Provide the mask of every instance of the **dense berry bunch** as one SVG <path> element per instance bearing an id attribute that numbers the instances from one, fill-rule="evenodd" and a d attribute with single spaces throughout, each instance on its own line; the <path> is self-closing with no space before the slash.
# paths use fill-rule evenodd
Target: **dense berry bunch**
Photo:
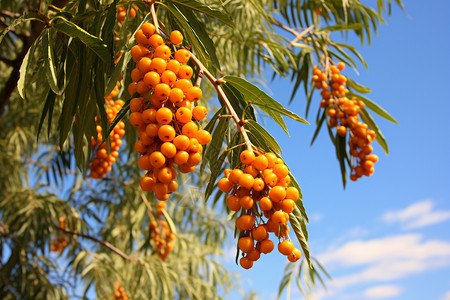
<path id="1" fill-rule="evenodd" d="M 68 241 L 68 238 L 64 235 L 59 232 L 57 236 L 52 239 L 51 251 L 54 252 L 60 252 L 64 250 L 67 245 Z M 68 227 L 67 221 L 67 217 L 59 217 L 59 228 L 63 229 Z"/>
<path id="2" fill-rule="evenodd" d="M 117 20 L 120 24 L 123 23 L 127 15 L 126 7 L 120 6 L 117 9 Z M 131 18 L 135 18 L 137 10 L 139 10 L 138 6 L 137 6 L 133 4 L 131 8 L 130 9 L 128 16 Z"/>
<path id="3" fill-rule="evenodd" d="M 90 172 L 89 176 L 98 179 L 103 178 L 111 169 L 111 165 L 115 162 L 119 155 L 118 150 L 123 143 L 121 139 L 125 133 L 125 125 L 123 121 L 119 121 L 110 134 L 110 153 L 108 154 L 106 143 L 102 143 L 102 127 L 97 124 L 97 139 L 91 136 L 91 147 L 94 152 L 93 158 L 89 166 Z M 105 98 L 107 117 L 110 124 L 125 103 L 121 100 L 112 100 L 111 98 L 118 94 L 118 89 L 116 85 L 117 91 L 113 90 L 112 93 Z"/>
<path id="4" fill-rule="evenodd" d="M 293 186 L 288 187 L 290 180 L 288 167 L 284 164 L 282 160 L 272 153 L 261 154 L 257 156 L 251 150 L 246 150 L 240 153 L 241 164 L 233 170 L 227 169 L 224 173 L 225 177 L 220 179 L 218 183 L 219 189 L 225 193 L 230 193 L 225 200 L 230 210 L 243 213 L 236 219 L 236 226 L 241 232 L 238 242 L 239 249 L 245 254 L 240 260 L 240 265 L 247 270 L 253 266 L 253 262 L 259 259 L 261 253 L 270 253 L 274 248 L 274 244 L 269 238 L 269 232 L 273 233 L 279 238 L 278 248 L 279 252 L 287 256 L 291 262 L 297 261 L 301 256 L 301 251 L 295 248 L 288 235 L 289 231 L 288 222 L 290 213 L 295 209 L 295 202 L 299 197 L 299 190 Z"/>
<path id="5" fill-rule="evenodd" d="M 120 283 L 116 282 L 114 285 L 114 300 L 128 300 L 129 298 L 125 291 L 125 290 Z"/>
<path id="6" fill-rule="evenodd" d="M 337 66 L 332 65 L 329 69 L 329 72 L 323 72 L 318 67 L 314 67 L 312 80 L 315 82 L 315 87 L 322 90 L 321 95 L 323 99 L 321 103 L 321 107 L 326 109 L 330 127 L 332 128 L 336 127 L 337 133 L 341 136 L 345 136 L 349 133 L 349 139 L 350 155 L 353 157 L 352 162 L 352 169 L 351 180 L 355 181 L 364 175 L 369 176 L 374 173 L 374 165 L 378 160 L 377 155 L 371 154 L 374 148 L 370 145 L 376 137 L 375 131 L 368 128 L 368 125 L 359 120 L 358 115 L 361 108 L 365 106 L 362 101 L 354 99 L 349 99 L 345 96 L 349 91 L 345 86 L 347 78 L 339 72 L 346 68 L 344 63 L 340 62 Z"/>
<path id="7" fill-rule="evenodd" d="M 192 172 L 202 159 L 203 146 L 211 141 L 211 134 L 207 131 L 200 128 L 198 122 L 207 116 L 207 109 L 203 106 L 193 106 L 191 103 L 200 99 L 202 92 L 200 88 L 192 85 L 190 79 L 193 73 L 192 67 L 183 64 L 189 61 L 190 55 L 189 51 L 182 49 L 172 53 L 161 35 L 154 33 L 154 26 L 149 23 L 145 23 L 135 36 L 139 44 L 131 48 L 131 53 L 138 65 L 131 73 L 132 78 L 135 82 L 129 85 L 130 94 L 138 92 L 141 96 L 130 101 L 130 123 L 137 128 L 138 140 L 135 145 L 135 150 L 142 155 L 138 161 L 139 167 L 147 172 L 139 183 L 144 191 L 153 192 L 158 200 L 166 201 L 170 194 L 178 189 L 178 184 L 176 180 L 177 172 L 175 165 L 182 174 Z M 170 35 L 170 41 L 174 44 L 181 43 L 183 37 L 177 30 Z"/>
<path id="8" fill-rule="evenodd" d="M 152 220 L 150 223 L 150 236 L 154 243 L 155 243 L 156 251 L 158 255 L 161 260 L 165 261 L 167 257 L 170 253 L 173 248 L 173 244 L 175 239 L 175 235 L 170 229 L 166 221 L 162 217 L 163 213 L 162 210 L 166 209 L 166 202 L 159 202 L 157 205 L 157 212 L 158 216 L 156 220 Z"/>

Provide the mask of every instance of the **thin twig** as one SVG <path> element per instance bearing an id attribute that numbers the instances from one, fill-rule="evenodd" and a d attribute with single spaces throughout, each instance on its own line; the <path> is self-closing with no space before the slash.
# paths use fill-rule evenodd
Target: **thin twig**
<path id="1" fill-rule="evenodd" d="M 154 9 L 155 4 L 153 0 L 150 5 L 150 9 L 152 17 L 152 20 L 154 24 L 155 28 L 155 32 L 159 34 L 160 34 L 159 26 L 156 14 L 155 7 Z"/>
<path id="2" fill-rule="evenodd" d="M 220 96 L 223 100 L 235 123 L 243 138 L 248 150 L 253 151 L 252 144 L 244 128 L 245 122 L 239 118 L 237 114 L 234 110 L 232 106 L 220 85 L 220 81 L 215 78 L 192 52 L 190 52 L 191 59 L 199 68 L 213 85 Z"/>
<path id="3" fill-rule="evenodd" d="M 58 226 L 54 225 L 55 228 L 65 233 L 82 237 L 96 242 L 104 246 L 123 258 L 127 261 L 133 261 L 133 258 L 132 258 L 124 253 L 120 250 L 109 243 L 105 241 L 89 235 L 77 232 L 71 230 L 66 228 L 62 228 Z M 143 263 L 140 259 L 136 259 L 136 260 L 139 264 L 143 264 Z"/>

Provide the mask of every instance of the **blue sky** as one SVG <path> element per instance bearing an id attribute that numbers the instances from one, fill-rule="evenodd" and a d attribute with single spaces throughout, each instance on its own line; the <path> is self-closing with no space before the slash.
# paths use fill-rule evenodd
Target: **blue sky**
<path id="1" fill-rule="evenodd" d="M 315 293 L 313 299 L 421 299 L 450 300 L 450 165 L 448 156 L 450 145 L 448 115 L 450 108 L 448 89 L 450 80 L 450 20 L 450 2 L 445 0 L 425 1 L 405 1 L 405 13 L 395 6 L 392 16 L 386 18 L 387 23 L 380 27 L 379 36 L 373 38 L 371 46 L 358 47 L 369 66 L 369 73 L 361 67 L 359 76 L 347 67 L 344 74 L 372 89 L 368 97 L 382 106 L 396 118 L 400 125 L 396 125 L 380 118 L 375 118 L 389 143 L 390 153 L 387 157 L 377 144 L 374 151 L 380 158 L 373 175 L 350 183 L 343 189 L 333 147 L 326 132 L 322 132 L 314 145 L 309 147 L 314 128 L 287 120 L 291 135 L 287 136 L 271 122 L 267 122 L 268 130 L 276 137 L 283 149 L 283 157 L 301 185 L 305 204 L 311 220 L 309 228 L 311 253 L 322 262 L 334 279 L 327 282 L 328 294 L 321 290 Z M 248 272 L 229 262 L 229 268 L 239 272 L 243 285 L 258 291 L 259 299 L 275 299 L 286 260 L 281 254 L 273 253 L 263 256 Z M 270 92 L 283 104 L 287 103 L 292 89 L 289 82 L 280 80 L 269 84 Z M 290 109 L 304 117 L 305 100 L 299 93 Z M 290 299 L 301 299 L 299 292 L 293 292 Z M 358 45 L 358 40 L 350 39 L 351 44 Z M 230 254 L 234 259 L 234 248 L 230 247 Z"/>

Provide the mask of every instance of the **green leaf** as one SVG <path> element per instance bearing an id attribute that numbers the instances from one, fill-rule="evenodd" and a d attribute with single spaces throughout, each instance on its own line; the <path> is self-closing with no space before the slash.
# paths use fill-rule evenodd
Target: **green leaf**
<path id="1" fill-rule="evenodd" d="M 25 99 L 26 83 L 27 72 L 29 67 L 30 62 L 30 58 L 32 58 L 34 54 L 36 48 L 39 44 L 40 43 L 40 39 L 42 36 L 42 32 L 40 36 L 41 37 L 38 37 L 31 47 L 30 47 L 23 60 L 19 71 L 20 76 L 17 85 L 18 92 L 22 99 Z"/>
<path id="2" fill-rule="evenodd" d="M 359 23 L 354 23 L 350 24 L 341 24 L 325 27 L 320 29 L 319 31 L 335 31 L 352 30 L 356 30 L 360 29 L 364 27 L 363 24 Z"/>
<path id="3" fill-rule="evenodd" d="M 26 11 L 28 12 L 24 12 L 24 14 L 18 18 L 14 19 L 10 25 L 3 30 L 0 34 L 0 43 L 1 43 L 5 35 L 15 27 L 20 24 L 28 21 L 35 20 L 42 22 L 43 22 L 42 17 L 38 14 L 34 12 Z"/>
<path id="4" fill-rule="evenodd" d="M 268 150 L 271 152 L 281 154 L 282 151 L 281 148 L 273 136 L 263 127 L 254 120 L 248 120 L 248 122 L 245 126 L 249 134 L 253 136 L 252 143 L 259 147 L 260 147 L 267 151 Z"/>
<path id="5" fill-rule="evenodd" d="M 210 169 L 211 169 L 211 173 L 210 178 L 208 182 L 208 184 L 205 190 L 205 200 L 207 200 L 212 193 L 214 189 L 216 181 L 221 172 L 221 167 L 223 164 L 225 160 L 227 154 L 228 153 L 224 151 L 216 161 Z"/>
<path id="6" fill-rule="evenodd" d="M 275 100 L 269 96 L 256 86 L 242 78 L 233 76 L 227 76 L 220 79 L 222 81 L 233 86 L 235 88 L 244 96 L 247 101 L 258 106 L 261 110 L 265 112 L 276 121 L 285 132 L 288 133 L 286 126 L 280 114 L 287 116 L 297 121 L 307 124 L 309 124 L 307 121 L 300 117 L 296 114 L 286 109 L 279 103 Z"/>
<path id="7" fill-rule="evenodd" d="M 360 95 L 351 92 L 347 94 L 350 97 L 354 97 L 360 100 L 365 104 L 367 108 L 371 109 L 373 112 L 386 119 L 396 124 L 398 124 L 398 122 L 385 110 L 380 106 L 371 100 Z"/>
<path id="8" fill-rule="evenodd" d="M 336 145 L 335 143 L 336 151 L 336 155 L 340 165 L 341 175 L 343 183 L 344 188 L 345 188 L 347 180 L 346 166 L 345 162 L 347 158 L 346 143 L 346 139 L 338 134 L 336 134 Z"/>
<path id="9" fill-rule="evenodd" d="M 347 81 L 346 83 L 349 88 L 351 88 L 360 93 L 370 93 L 371 91 L 371 89 L 364 86 L 354 81 L 347 77 Z"/>
<path id="10" fill-rule="evenodd" d="M 109 50 L 107 45 L 99 38 L 91 34 L 85 30 L 73 23 L 64 18 L 59 16 L 53 19 L 51 26 L 56 29 L 73 38 L 76 38 L 80 40 L 95 53 L 104 63 L 111 64 L 113 60 L 112 59 L 111 51 Z"/>
<path id="11" fill-rule="evenodd" d="M 377 141 L 388 156 L 389 150 L 387 142 L 384 136 L 379 128 L 369 113 L 365 108 L 361 108 L 360 111 L 360 116 L 363 121 L 364 122 L 373 130 L 375 131 L 376 135 L 376 139 Z"/>
<path id="12" fill-rule="evenodd" d="M 221 21 L 222 22 L 231 27 L 234 27 L 234 24 L 232 18 L 228 15 L 218 10 L 212 9 L 211 8 L 196 1 L 188 0 L 182 0 L 184 1 L 176 0 L 169 0 L 165 2 L 171 2 L 178 5 L 179 6 L 184 6 L 188 9 L 192 11 L 193 10 L 195 10 L 202 13 Z"/>
<path id="13" fill-rule="evenodd" d="M 114 128 L 120 120 L 122 120 L 125 115 L 126 115 L 130 108 L 130 103 L 133 98 L 138 95 L 137 93 L 135 94 L 125 102 L 121 109 L 116 115 L 114 119 L 110 125 L 106 135 L 103 139 L 103 143 L 107 139 Z"/>
<path id="14" fill-rule="evenodd" d="M 55 94 L 60 95 L 62 92 L 58 86 L 57 73 L 57 69 L 55 65 L 56 62 L 54 54 L 54 50 L 53 48 L 55 43 L 53 34 L 51 35 L 50 29 L 44 33 L 43 38 L 43 47 L 47 48 L 45 60 L 46 73 L 47 79 L 52 90 Z"/>
<path id="15" fill-rule="evenodd" d="M 322 114 L 322 115 L 318 121 L 316 121 L 316 127 L 315 131 L 313 135 L 313 137 L 310 144 L 312 146 L 320 131 L 326 118 L 326 115 L 325 110 Z"/>
<path id="16" fill-rule="evenodd" d="M 305 258 L 305 259 L 310 267 L 311 265 L 310 256 L 310 252 L 309 247 L 307 243 L 307 239 L 303 231 L 301 224 L 302 220 L 301 213 L 297 207 L 295 207 L 293 212 L 289 215 L 289 221 L 291 224 L 293 230 L 298 240 Z"/>
<path id="17" fill-rule="evenodd" d="M 48 113 L 49 113 L 48 122 L 48 134 L 50 137 L 50 131 L 52 115 L 53 110 L 55 101 L 56 99 L 56 94 L 52 91 L 50 90 L 47 97 L 41 116 L 40 121 L 38 126 L 37 135 L 36 139 L 39 140 L 39 135 L 42 128 L 43 123 L 47 114 Z"/>
<path id="18" fill-rule="evenodd" d="M 225 134 L 228 129 L 229 123 L 229 118 L 220 118 L 217 126 L 212 133 L 212 138 L 210 144 L 208 144 L 206 153 L 205 154 L 207 159 L 209 163 L 210 169 L 212 170 L 217 167 L 216 164 L 219 154 L 221 150 Z"/>

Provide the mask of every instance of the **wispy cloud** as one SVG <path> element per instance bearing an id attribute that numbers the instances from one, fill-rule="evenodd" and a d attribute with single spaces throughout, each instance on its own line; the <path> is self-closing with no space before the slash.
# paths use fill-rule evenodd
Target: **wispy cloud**
<path id="1" fill-rule="evenodd" d="M 435 203 L 429 199 L 414 203 L 407 207 L 401 210 L 393 211 L 389 211 L 382 215 L 381 219 L 387 223 L 400 223 L 404 229 L 415 229 L 443 222 L 450 219 L 450 210 L 438 210 L 434 209 Z"/>
<path id="2" fill-rule="evenodd" d="M 400 286 L 396 285 L 378 285 L 380 286 L 376 286 L 366 289 L 363 293 L 363 295 L 367 298 L 374 299 L 389 298 L 397 296 L 403 293 L 403 289 Z"/>

